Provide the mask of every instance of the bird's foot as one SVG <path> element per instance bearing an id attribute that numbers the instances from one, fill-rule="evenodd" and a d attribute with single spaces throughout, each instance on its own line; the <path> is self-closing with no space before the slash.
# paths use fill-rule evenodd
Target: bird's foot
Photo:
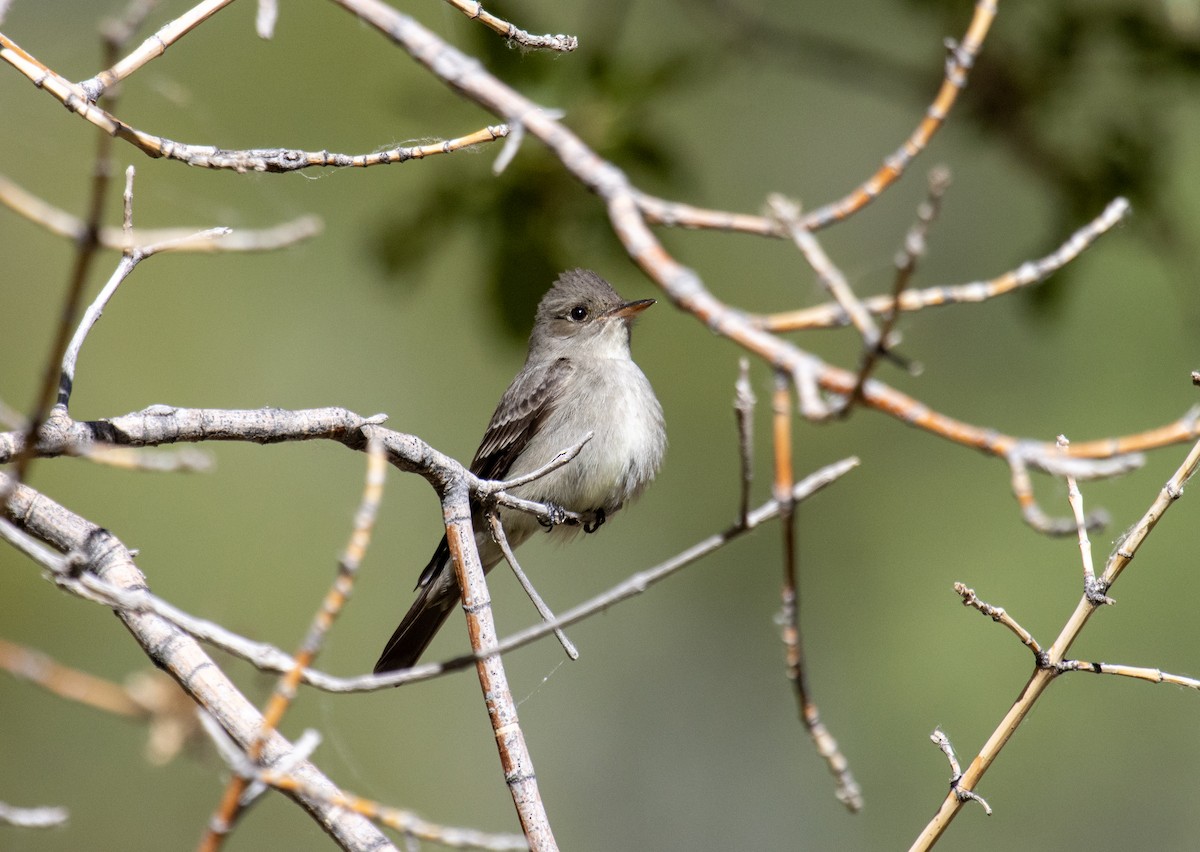
<path id="1" fill-rule="evenodd" d="M 567 510 L 562 506 L 552 503 L 546 503 L 547 516 L 538 518 L 538 523 L 549 531 L 555 527 L 564 524 L 577 524 L 578 522 L 572 518 L 568 518 Z"/>
<path id="2" fill-rule="evenodd" d="M 584 515 L 584 532 L 588 534 L 596 532 L 606 521 L 606 514 L 604 508 L 598 508 Z"/>

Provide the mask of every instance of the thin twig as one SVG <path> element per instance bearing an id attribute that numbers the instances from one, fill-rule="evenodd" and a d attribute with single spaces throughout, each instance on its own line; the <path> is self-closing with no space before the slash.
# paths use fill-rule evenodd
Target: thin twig
<path id="1" fill-rule="evenodd" d="M 1056 666 L 1058 673 L 1081 672 L 1122 676 L 1146 681 L 1157 684 L 1164 683 L 1200 690 L 1200 679 L 1164 672 L 1156 668 L 1130 666 L 1122 664 L 1115 664 L 1077 660 L 1064 660 Z"/>
<path id="2" fill-rule="evenodd" d="M 225 149 L 215 146 L 187 144 L 138 130 L 92 102 L 87 92 L 54 72 L 6 36 L 0 32 L 0 59 L 7 62 L 71 111 L 108 134 L 126 141 L 151 157 L 172 159 L 197 167 L 248 172 L 286 173 L 314 167 L 360 168 L 401 163 L 456 151 L 505 137 L 509 131 L 505 125 L 490 126 L 461 137 L 419 146 L 402 146 L 366 154 L 355 155 L 335 153 L 327 150 L 311 151 L 282 148 L 245 149 Z"/>
<path id="3" fill-rule="evenodd" d="M 753 413 L 756 401 L 749 378 L 749 359 L 742 357 L 739 361 L 739 373 L 735 385 L 734 407 L 737 425 L 740 466 L 741 472 L 741 495 L 738 514 L 739 522 L 745 525 L 748 521 L 753 473 Z"/>
<path id="4" fill-rule="evenodd" d="M 1115 602 L 1105 594 L 1103 587 L 1098 584 L 1095 575 L 1087 524 L 1083 509 L 1083 499 L 1075 476 L 1067 474 L 1066 478 L 1068 502 L 1073 512 L 1077 533 L 1084 579 L 1083 585 L 1085 597 L 1097 605 L 1111 604 Z M 1059 448 L 1065 451 L 1071 444 L 1065 435 L 1059 435 L 1057 441 Z"/>
<path id="5" fill-rule="evenodd" d="M 165 52 L 167 48 L 214 14 L 230 4 L 234 0 L 205 0 L 169 22 L 148 38 L 135 50 L 115 65 L 78 85 L 89 101 L 94 102 L 111 87 Z"/>
<path id="6" fill-rule="evenodd" d="M 918 208 L 916 221 L 907 232 L 902 250 L 898 254 L 895 262 L 896 271 L 890 296 L 893 309 L 884 313 L 878 333 L 879 340 L 875 347 L 865 347 L 859 368 L 857 381 L 853 391 L 848 397 L 841 413 L 848 414 L 853 405 L 862 400 L 864 385 L 883 356 L 903 364 L 893 351 L 900 337 L 895 330 L 899 319 L 900 311 L 895 308 L 908 288 L 920 259 L 925 254 L 928 231 L 940 212 L 942 198 L 950 182 L 949 170 L 944 167 L 937 167 L 929 173 L 927 197 Z M 920 373 L 919 365 L 904 363 L 910 374 Z"/>
<path id="7" fill-rule="evenodd" d="M 1029 474 L 1026 454 L 1014 451 L 1005 457 L 1010 467 L 1010 487 L 1017 501 L 1023 518 L 1030 527 L 1046 535 L 1058 537 L 1069 535 L 1076 532 L 1077 527 L 1073 519 L 1053 517 L 1047 514 L 1038 504 L 1034 496 L 1032 480 Z M 1109 519 L 1108 514 L 1099 509 L 1083 519 L 1085 529 L 1098 529 L 1108 525 Z"/>
<path id="8" fill-rule="evenodd" d="M 864 208 L 897 180 L 943 125 L 959 94 L 966 85 L 967 75 L 987 35 L 997 10 L 997 0 L 978 0 L 969 26 L 961 41 L 946 40 L 947 58 L 943 82 L 922 120 L 899 149 L 887 158 L 876 173 L 841 199 L 821 207 L 805 215 L 801 223 L 806 230 L 817 231 L 844 219 Z M 634 200 L 641 214 L 650 223 L 686 228 L 731 231 L 770 237 L 787 237 L 787 231 L 772 217 L 706 209 L 666 200 L 638 191 Z"/>
<path id="9" fill-rule="evenodd" d="M 553 622 L 555 617 L 517 561 L 504 530 L 497 511 L 490 511 L 485 514 L 492 536 L 500 547 L 506 560 L 519 583 L 537 610 L 544 622 Z M 579 652 L 562 629 L 558 628 L 554 632 L 568 657 L 572 660 L 579 659 Z"/>
<path id="10" fill-rule="evenodd" d="M 236 229 L 219 238 L 183 239 L 204 231 L 200 228 L 138 229 L 133 238 L 135 247 L 161 243 L 169 245 L 159 250 L 166 252 L 263 252 L 291 246 L 320 234 L 323 228 L 322 220 L 316 216 L 305 216 L 270 227 L 259 229 Z M 0 174 L 0 202 L 16 213 L 56 234 L 77 242 L 86 238 L 89 226 L 84 221 L 32 194 Z M 99 245 L 106 249 L 122 251 L 131 246 L 121 228 L 101 226 L 95 235 Z"/>
<path id="11" fill-rule="evenodd" d="M 361 168 L 373 166 L 398 164 L 453 152 L 479 144 L 503 139 L 509 131 L 505 125 L 489 126 L 464 136 L 424 145 L 396 147 L 381 151 L 357 155 L 283 148 L 231 149 L 183 143 L 140 131 L 100 108 L 89 104 L 82 92 L 23 51 L 8 38 L 0 33 L 0 58 L 7 61 L 74 112 L 107 133 L 127 141 L 151 157 L 177 160 L 196 167 L 231 170 L 241 173 L 250 172 L 286 173 L 314 167 Z"/>
<path id="12" fill-rule="evenodd" d="M 140 262 L 170 247 L 171 241 L 133 248 L 131 240 L 120 262 L 108 281 L 84 313 L 74 334 L 66 347 L 62 358 L 57 405 L 65 409 L 68 405 L 74 384 L 76 364 L 80 350 L 87 336 L 98 320 L 118 288 Z M 125 230 L 131 231 L 132 186 L 135 170 L 132 165 L 126 170 L 125 210 Z M 228 232 L 228 228 L 214 228 L 185 238 L 190 239 L 212 238 Z"/>
<path id="13" fill-rule="evenodd" d="M 490 29 L 523 48 L 532 49 L 545 49 L 560 52 L 570 52 L 578 47 L 578 39 L 574 36 L 559 34 L 534 35 L 484 10 L 481 3 L 468 0 L 444 0 L 472 20 L 478 20 Z"/>
<path id="14" fill-rule="evenodd" d="M 1039 662 L 1043 657 L 1044 652 L 1031 633 L 1024 628 L 1009 615 L 1005 609 L 991 605 L 979 599 L 973 589 L 960 582 L 956 582 L 953 589 L 962 599 L 963 605 L 977 610 L 994 621 L 1001 624 L 1013 632 L 1024 645 L 1029 648 Z"/>
<path id="15" fill-rule="evenodd" d="M 933 307 L 956 304 L 972 304 L 998 297 L 1041 282 L 1077 257 L 1101 236 L 1110 231 L 1130 213 L 1131 207 L 1125 198 L 1118 197 L 1109 203 L 1099 216 L 1079 229 L 1050 254 L 1036 260 L 1025 262 L 1018 267 L 992 279 L 963 284 L 904 291 L 898 299 L 885 295 L 865 298 L 863 302 L 866 309 L 876 316 L 888 316 L 896 311 L 911 312 Z M 848 325 L 851 319 L 837 303 L 759 317 L 754 321 L 762 329 L 777 332 L 829 328 Z"/>
<path id="16" fill-rule="evenodd" d="M 801 223 L 799 206 L 780 195 L 774 194 L 768 197 L 768 204 L 772 214 L 779 220 L 816 274 L 821 284 L 846 314 L 863 339 L 864 350 L 871 351 L 881 346 L 880 332 L 869 312 L 855 293 L 842 272 L 832 261 L 814 234 Z"/>
<path id="17" fill-rule="evenodd" d="M 963 605 L 973 608 L 1008 628 L 1032 651 L 1039 667 L 1050 668 L 1059 673 L 1081 672 L 1124 676 L 1156 683 L 1166 683 L 1200 690 L 1200 680 L 1185 676 L 1168 673 L 1156 668 L 1141 667 L 1079 660 L 1064 660 L 1054 665 L 1050 664 L 1045 653 L 1031 634 L 1017 623 L 1003 608 L 993 606 L 979 599 L 973 589 L 956 582 L 953 587 L 962 598 Z"/>
<path id="18" fill-rule="evenodd" d="M 952 770 L 950 785 L 952 792 L 963 801 L 976 801 L 981 805 L 988 816 L 992 815 L 992 810 L 988 803 L 982 797 L 970 790 L 962 788 L 959 784 L 963 774 L 954 749 L 948 737 L 941 729 L 937 728 L 929 738 L 937 745 L 946 757 Z"/>
<path id="19" fill-rule="evenodd" d="M 780 518 L 783 537 L 782 630 L 788 678 L 793 683 L 802 721 L 806 730 L 835 780 L 835 795 L 852 813 L 861 810 L 863 803 L 862 793 L 850 770 L 848 762 L 822 720 L 808 685 L 800 627 L 793 491 L 794 487 L 791 430 L 790 378 L 786 374 L 776 373 L 773 398 L 775 466 L 774 490 L 775 498 L 780 507 Z"/>
<path id="20" fill-rule="evenodd" d="M 479 479 L 474 480 L 475 491 L 480 496 L 499 496 L 505 492 L 535 481 L 560 468 L 572 461 L 593 437 L 594 433 L 589 430 L 579 441 L 556 454 L 550 461 L 530 472 L 510 479 L 491 481 Z M 523 505 L 533 501 L 522 501 Z M 517 504 L 511 508 L 521 508 Z"/>
<path id="21" fill-rule="evenodd" d="M 997 12 L 997 0 L 977 0 L 971 22 L 961 42 L 948 38 L 945 43 L 947 54 L 944 77 L 938 92 L 922 120 L 905 142 L 890 156 L 886 158 L 880 169 L 865 182 L 840 200 L 826 205 L 807 214 L 803 223 L 807 230 L 817 230 L 860 211 L 903 175 L 908 166 L 925 148 L 933 136 L 943 125 L 959 95 L 966 85 L 968 71 L 972 68 Z"/>

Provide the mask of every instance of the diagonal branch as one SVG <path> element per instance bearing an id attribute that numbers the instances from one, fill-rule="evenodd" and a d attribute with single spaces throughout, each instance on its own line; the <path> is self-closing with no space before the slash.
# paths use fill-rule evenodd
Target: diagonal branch
<path id="1" fill-rule="evenodd" d="M 258 736 L 263 718 L 193 638 L 153 613 L 119 609 L 115 612 L 145 652 L 161 668 L 170 674 L 184 691 L 219 722 L 222 728 L 244 749 Z M 14 525 L 62 552 L 76 554 L 81 568 L 124 590 L 144 589 L 148 581 L 134 563 L 129 550 L 114 536 L 25 485 L 13 484 L 3 513 Z M 298 792 L 291 795 L 344 849 L 365 850 L 393 849 L 392 845 L 368 820 Z M 302 760 L 292 771 L 316 789 L 332 795 L 337 789 L 313 764 Z M 293 746 L 275 732 L 264 745 L 263 758 L 267 766 L 289 755 Z M 0 474 L 0 486 L 11 481 Z"/>
<path id="2" fill-rule="evenodd" d="M 1093 613 L 1102 605 L 1085 593 L 1055 640 L 1011 707 L 958 782 L 958 787 L 967 792 L 974 789 L 1050 683 L 1059 672 L 1059 668 L 1066 660 L 1066 655 Z M 1118 544 L 1099 580 L 1105 591 L 1112 586 L 1166 511 L 1183 494 L 1183 487 L 1200 466 L 1200 442 L 1197 442 L 1139 520 Z M 937 842 L 962 807 L 963 799 L 953 791 L 943 801 L 937 812 L 912 844 L 911 851 L 927 850 Z"/>
<path id="3" fill-rule="evenodd" d="M 178 142 L 138 130 L 95 104 L 85 90 L 54 72 L 6 36 L 0 32 L 0 57 L 24 75 L 39 88 L 47 92 L 72 112 L 99 128 L 107 134 L 125 140 L 150 157 L 172 159 L 197 167 L 247 172 L 287 173 L 314 167 L 360 168 L 401 163 L 455 151 L 508 136 L 508 128 L 502 125 L 490 126 L 461 137 L 425 145 L 397 147 L 382 151 L 356 155 L 282 148 L 267 148 L 238 150 Z"/>
<path id="4" fill-rule="evenodd" d="M 442 492 L 443 513 L 448 544 L 465 614 L 472 649 L 482 657 L 475 665 L 499 753 L 504 779 L 510 791 L 524 833 L 532 852 L 553 852 L 558 849 L 541 796 L 532 760 L 519 721 L 515 701 L 510 690 L 501 656 L 494 653 L 498 640 L 483 568 L 475 542 L 469 491 L 463 481 Z"/>
<path id="5" fill-rule="evenodd" d="M 382 446 L 378 439 L 370 439 L 367 448 L 368 462 L 363 494 L 349 541 L 338 563 L 334 581 L 313 618 L 308 631 L 294 656 L 291 668 L 280 678 L 264 711 L 262 728 L 246 751 L 246 761 L 254 766 L 260 761 L 268 737 L 277 729 L 295 697 L 304 670 L 311 666 L 324 643 L 325 637 L 350 596 L 359 566 L 369 544 L 382 494 L 386 471 L 386 464 Z M 208 829 L 199 849 L 214 852 L 220 849 L 245 807 L 244 795 L 250 780 L 243 775 L 234 775 L 229 781 L 217 811 L 210 820 Z"/>
<path id="6" fill-rule="evenodd" d="M 94 102 L 110 88 L 165 52 L 170 46 L 223 8 L 231 4 L 234 0 L 204 0 L 188 11 L 169 22 L 148 38 L 130 54 L 110 68 L 79 84 L 79 88 L 85 93 L 88 100 Z"/>

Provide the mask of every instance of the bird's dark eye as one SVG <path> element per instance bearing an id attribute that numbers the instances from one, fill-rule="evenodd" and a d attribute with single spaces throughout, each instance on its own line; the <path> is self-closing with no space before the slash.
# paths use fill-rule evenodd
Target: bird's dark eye
<path id="1" fill-rule="evenodd" d="M 583 305 L 577 305 L 570 309 L 569 315 L 570 319 L 576 322 L 581 322 L 587 318 L 589 314 L 588 308 Z"/>

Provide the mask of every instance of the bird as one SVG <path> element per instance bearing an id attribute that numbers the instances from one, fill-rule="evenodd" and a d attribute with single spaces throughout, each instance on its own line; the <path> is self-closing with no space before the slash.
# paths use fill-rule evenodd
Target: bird
<path id="1" fill-rule="evenodd" d="M 630 345 L 633 320 L 656 301 L 652 299 L 625 301 L 603 277 L 588 269 L 573 269 L 562 272 L 537 306 L 526 360 L 497 405 L 468 470 L 479 478 L 490 480 L 514 479 L 544 467 L 559 454 L 592 434 L 574 459 L 541 477 L 510 489 L 511 495 L 530 500 L 582 515 L 589 534 L 644 491 L 660 470 L 668 444 L 662 408 L 646 376 L 632 359 Z M 445 535 L 416 583 L 416 598 L 384 648 L 373 670 L 378 674 L 414 666 L 461 598 Z M 499 515 L 508 543 L 514 548 L 531 537 L 542 525 L 534 515 L 500 506 Z M 492 538 L 479 506 L 473 502 L 472 517 L 476 543 L 485 573 L 503 558 L 500 546 Z M 549 533 L 564 542 L 579 532 L 579 525 L 551 524 Z"/>

